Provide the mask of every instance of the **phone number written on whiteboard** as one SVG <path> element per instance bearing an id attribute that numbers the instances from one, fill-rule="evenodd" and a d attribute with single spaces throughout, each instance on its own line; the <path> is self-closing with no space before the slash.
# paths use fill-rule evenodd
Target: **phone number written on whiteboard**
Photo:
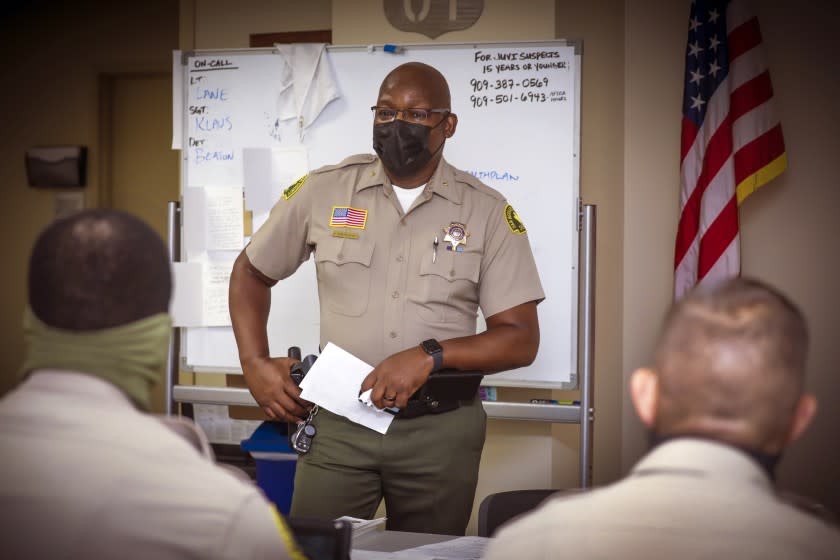
<path id="1" fill-rule="evenodd" d="M 473 62 L 480 67 L 482 74 L 496 73 L 509 75 L 515 72 L 514 77 L 484 78 L 471 78 L 469 83 L 472 94 L 469 98 L 473 108 L 477 108 L 514 103 L 531 103 L 564 102 L 568 97 L 565 89 L 552 89 L 548 73 L 567 70 L 570 68 L 565 60 L 558 60 L 562 55 L 556 51 L 508 52 L 490 53 L 478 50 L 473 55 Z M 534 73 L 535 71 L 541 74 L 522 77 L 521 72 Z"/>

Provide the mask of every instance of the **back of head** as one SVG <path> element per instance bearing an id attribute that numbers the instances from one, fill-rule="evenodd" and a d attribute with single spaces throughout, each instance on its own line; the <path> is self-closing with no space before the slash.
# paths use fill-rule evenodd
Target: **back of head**
<path id="1" fill-rule="evenodd" d="M 803 389 L 808 341 L 807 325 L 799 309 L 783 295 L 768 285 L 749 279 L 732 279 L 709 289 L 698 288 L 676 304 L 666 318 L 655 356 L 655 365 L 659 386 L 659 397 L 654 428 L 658 435 L 702 435 L 743 447 L 778 450 L 784 445 Z"/>
<path id="2" fill-rule="evenodd" d="M 30 307 L 36 316 L 47 325 L 71 331 L 85 331 L 105 329 L 133 322 L 167 310 L 172 287 L 166 247 L 156 232 L 138 218 L 123 212 L 112 210 L 86 210 L 56 221 L 47 227 L 37 239 L 30 258 L 28 283 Z"/>
<path id="3" fill-rule="evenodd" d="M 162 377 L 171 331 L 171 321 L 167 312 L 171 289 L 171 278 L 166 249 L 158 235 L 146 224 L 130 214 L 111 210 L 87 210 L 57 221 L 46 228 L 37 239 L 30 258 L 29 277 L 29 308 L 23 317 L 27 352 L 20 373 L 25 376 L 34 371 L 77 372 L 100 378 L 116 386 L 144 411 L 151 408 L 150 389 Z"/>

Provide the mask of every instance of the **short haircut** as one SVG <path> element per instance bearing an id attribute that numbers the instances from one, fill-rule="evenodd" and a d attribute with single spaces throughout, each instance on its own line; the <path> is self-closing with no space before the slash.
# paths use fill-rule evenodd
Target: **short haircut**
<path id="1" fill-rule="evenodd" d="M 172 284 L 167 250 L 158 234 L 137 217 L 121 211 L 96 209 L 79 212 L 51 223 L 37 238 L 30 257 L 28 282 L 29 304 L 35 315 L 47 325 L 68 330 L 80 331 L 97 330 L 126 324 L 168 310 Z"/>
<path id="2" fill-rule="evenodd" d="M 808 345 L 808 329 L 802 313 L 788 298 L 770 286 L 754 279 L 739 278 L 726 281 L 710 289 L 698 288 L 674 305 L 665 320 L 655 355 L 655 367 L 659 378 L 660 394 L 655 428 L 659 435 L 682 435 L 696 433 L 743 445 L 758 447 L 783 435 L 789 427 L 798 401 L 803 391 Z"/>
<path id="3" fill-rule="evenodd" d="M 393 69 L 385 78 L 380 87 L 379 94 L 380 98 L 385 91 L 401 86 L 418 86 L 422 87 L 434 107 L 430 108 L 442 108 L 451 109 L 451 95 L 447 80 L 440 71 L 429 65 L 419 62 L 407 62 Z"/>

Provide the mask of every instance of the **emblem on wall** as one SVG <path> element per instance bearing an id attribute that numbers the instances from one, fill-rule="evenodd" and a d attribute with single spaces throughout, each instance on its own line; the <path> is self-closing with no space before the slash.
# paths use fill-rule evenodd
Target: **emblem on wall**
<path id="1" fill-rule="evenodd" d="M 388 20 L 395 28 L 404 31 L 421 33 L 433 39 L 445 33 L 469 28 L 478 20 L 482 13 L 484 5 L 484 0 L 383 0 L 384 12 Z"/>

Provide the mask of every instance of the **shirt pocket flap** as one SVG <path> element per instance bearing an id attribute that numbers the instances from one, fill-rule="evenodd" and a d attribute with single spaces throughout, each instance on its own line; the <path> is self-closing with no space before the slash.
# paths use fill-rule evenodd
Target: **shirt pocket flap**
<path id="1" fill-rule="evenodd" d="M 442 255 L 439 253 L 434 263 L 430 258 L 422 260 L 420 266 L 420 275 L 435 275 L 445 279 L 451 282 L 457 280 L 467 280 L 473 283 L 477 284 L 479 280 L 481 261 L 481 255 L 477 253 L 467 253 L 447 252 Z"/>
<path id="2" fill-rule="evenodd" d="M 372 260 L 372 256 L 375 244 L 353 239 L 349 240 L 329 237 L 318 242 L 315 254 L 315 260 L 317 263 L 326 262 L 330 262 L 340 266 L 347 263 L 355 263 L 370 267 Z"/>

